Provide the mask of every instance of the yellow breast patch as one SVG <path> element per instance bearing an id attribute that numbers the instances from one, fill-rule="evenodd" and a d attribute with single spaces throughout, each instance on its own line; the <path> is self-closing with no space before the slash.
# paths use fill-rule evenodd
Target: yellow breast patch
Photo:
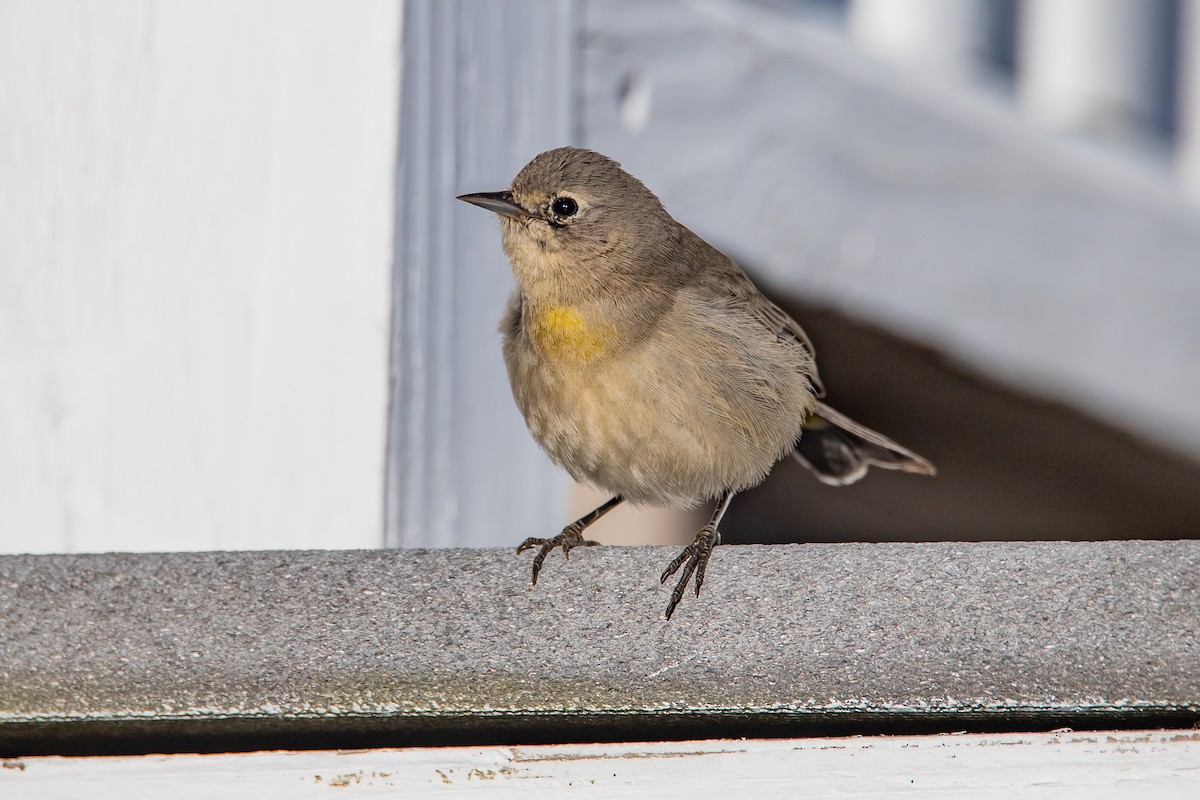
<path id="1" fill-rule="evenodd" d="M 532 317 L 529 333 L 535 344 L 548 358 L 564 361 L 591 361 L 603 354 L 606 348 L 606 335 L 611 333 L 607 325 L 589 323 L 575 306 L 552 306 L 536 310 Z"/>

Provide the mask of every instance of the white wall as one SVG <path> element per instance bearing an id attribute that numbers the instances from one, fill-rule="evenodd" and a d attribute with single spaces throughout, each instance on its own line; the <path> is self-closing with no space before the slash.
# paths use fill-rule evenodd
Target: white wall
<path id="1" fill-rule="evenodd" d="M 396 0 L 341 3 L 3 0 L 0 17 L 0 551 L 67 551 L 273 547 L 378 546 L 382 541 L 389 309 L 401 17 Z"/>

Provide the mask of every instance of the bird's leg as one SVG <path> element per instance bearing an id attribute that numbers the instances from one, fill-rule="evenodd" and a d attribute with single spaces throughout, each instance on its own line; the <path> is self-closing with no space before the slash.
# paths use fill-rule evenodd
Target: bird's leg
<path id="1" fill-rule="evenodd" d="M 735 493 L 726 490 L 720 497 L 710 521 L 696 535 L 692 543 L 686 547 L 667 567 L 661 575 L 660 583 L 664 583 L 683 566 L 683 574 L 675 586 L 665 615 L 669 620 L 680 601 L 691 577 L 695 574 L 695 595 L 699 595 L 708 561 L 714 547 L 721 543 L 718 526 Z"/>
<path id="2" fill-rule="evenodd" d="M 597 508 L 564 528 L 560 534 L 550 539 L 530 537 L 521 543 L 517 549 L 518 554 L 529 548 L 540 546 L 540 550 L 534 558 L 532 569 L 532 583 L 536 584 L 541 567 L 547 555 L 557 547 L 562 547 L 564 558 L 569 559 L 569 551 L 576 546 L 595 546 L 599 542 L 584 539 L 582 535 L 584 530 L 622 502 L 624 498 L 618 495 L 613 497 Z"/>

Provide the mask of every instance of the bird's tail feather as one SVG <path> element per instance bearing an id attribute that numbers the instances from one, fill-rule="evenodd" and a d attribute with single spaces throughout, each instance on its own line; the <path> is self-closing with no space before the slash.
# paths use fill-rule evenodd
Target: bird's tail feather
<path id="1" fill-rule="evenodd" d="M 815 410 L 803 424 L 801 436 L 791 456 L 809 469 L 823 482 L 834 485 L 845 485 L 855 482 L 865 475 L 869 466 L 928 475 L 936 474 L 936 468 L 927 460 L 876 432 L 857 423 L 823 403 L 818 402 Z"/>

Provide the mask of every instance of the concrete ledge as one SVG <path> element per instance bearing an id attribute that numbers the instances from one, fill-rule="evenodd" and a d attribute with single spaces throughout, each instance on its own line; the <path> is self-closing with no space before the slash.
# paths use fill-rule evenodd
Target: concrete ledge
<path id="1" fill-rule="evenodd" d="M 721 547 L 714 556 L 702 598 L 688 597 L 670 623 L 660 618 L 668 595 L 655 578 L 676 551 L 665 548 L 578 549 L 568 564 L 552 556 L 537 587 L 528 585 L 529 557 L 502 550 L 211 553 L 0 557 L 0 751 L 4 754 L 252 749 L 410 744 L 676 738 L 699 735 L 792 735 L 838 732 L 1191 725 L 1200 711 L 1200 541 L 1181 542 L 866 544 Z"/>

